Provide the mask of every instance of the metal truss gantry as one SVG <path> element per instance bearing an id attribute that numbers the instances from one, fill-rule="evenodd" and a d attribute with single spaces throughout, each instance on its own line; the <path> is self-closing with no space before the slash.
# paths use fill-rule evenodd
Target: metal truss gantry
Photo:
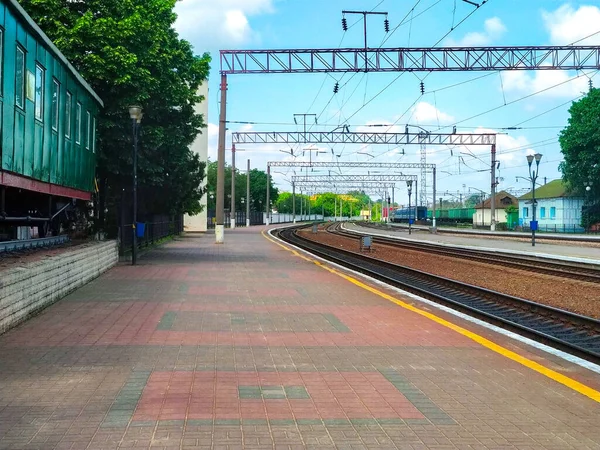
<path id="1" fill-rule="evenodd" d="M 420 169 L 424 166 L 419 163 L 395 163 L 373 162 L 350 162 L 346 161 L 342 162 L 314 162 L 310 163 L 305 161 L 271 161 L 267 163 L 267 167 L 277 167 L 324 168 L 354 168 L 373 169 L 377 168 L 392 169 Z M 436 168 L 435 164 L 425 164 L 425 167 L 428 173 L 433 172 Z"/>
<path id="2" fill-rule="evenodd" d="M 240 143 L 249 144 L 271 144 L 275 143 L 292 144 L 302 143 L 323 144 L 341 143 L 346 144 L 378 144 L 407 145 L 416 144 L 420 145 L 421 165 L 421 197 L 414 196 L 420 199 L 420 204 L 426 206 L 427 202 L 426 153 L 426 144 L 435 145 L 490 145 L 492 149 L 492 172 L 495 167 L 495 155 L 496 133 L 431 133 L 423 130 L 417 133 L 382 133 L 344 132 L 305 132 L 238 132 L 232 133 L 232 140 L 233 146 Z"/>
<path id="3" fill-rule="evenodd" d="M 600 68 L 600 46 L 508 46 L 506 47 L 452 47 L 430 48 L 367 48 L 321 49 L 226 50 L 220 50 L 221 74 L 310 73 L 358 72 L 365 71 L 379 72 L 434 71 L 479 71 L 502 70 L 576 70 Z"/>
<path id="4" fill-rule="evenodd" d="M 496 134 L 472 134 L 462 133 L 458 134 L 436 133 L 389 133 L 337 132 L 309 132 L 232 132 L 232 144 L 275 144 L 279 143 L 292 144 L 310 143 L 315 144 L 370 144 L 409 145 L 416 144 L 439 145 L 496 145 Z"/>
<path id="5" fill-rule="evenodd" d="M 298 175 L 292 176 L 292 182 L 299 183 L 303 182 L 330 183 L 342 182 L 346 183 L 381 182 L 382 183 L 388 182 L 394 184 L 400 181 L 413 180 L 418 179 L 416 175 L 393 174 L 385 175 L 356 175 L 320 175 L 312 176 Z"/>
<path id="6" fill-rule="evenodd" d="M 305 143 L 318 144 L 333 144 L 337 143 L 350 144 L 376 144 L 407 145 L 416 144 L 420 145 L 421 165 L 421 196 L 419 197 L 421 206 L 427 205 L 427 182 L 425 164 L 426 166 L 426 145 L 492 145 L 492 172 L 495 166 L 495 155 L 496 133 L 431 133 L 423 130 L 416 133 L 390 133 L 338 132 L 304 132 L 238 132 L 232 133 L 232 145 L 242 144 L 272 144 L 276 143 L 291 144 Z"/>
<path id="7" fill-rule="evenodd" d="M 267 164 L 267 204 L 269 201 L 270 181 L 271 167 L 320 168 L 351 168 L 372 169 L 379 168 L 391 170 L 404 169 L 421 169 L 421 173 L 432 173 L 433 185 L 433 200 L 432 204 L 433 216 L 435 217 L 436 204 L 435 200 L 436 194 L 436 164 L 410 163 L 394 163 L 372 162 L 317 162 L 295 161 L 269 161 Z M 347 177 L 353 181 L 356 177 L 365 177 L 373 179 L 380 177 L 385 180 L 392 178 L 397 177 L 397 181 L 408 180 L 414 180 L 415 198 L 419 191 L 417 185 L 417 175 L 411 175 L 388 173 L 383 175 L 352 175 L 348 176 L 340 175 L 342 177 Z M 338 175 L 328 175 L 316 176 L 301 175 L 299 176 L 293 176 L 292 181 L 296 177 L 304 179 L 312 179 L 322 177 L 322 180 L 329 179 Z M 269 214 L 267 211 L 267 223 L 269 223 Z M 421 183 L 425 182 L 423 176 Z M 293 191 L 295 186 L 292 182 Z M 326 184 L 328 182 L 322 181 Z"/>
<path id="8" fill-rule="evenodd" d="M 393 200 L 396 183 L 393 181 L 378 181 L 374 179 L 378 177 L 366 175 L 362 177 L 365 179 L 354 179 L 353 176 L 334 176 L 317 176 L 313 177 L 301 176 L 296 176 L 292 177 L 292 197 L 293 207 L 292 211 L 294 224 L 296 222 L 295 199 L 295 194 L 297 185 L 301 190 L 306 190 L 314 192 L 320 189 L 331 191 L 332 189 L 336 192 L 339 190 L 358 190 L 363 192 L 376 193 L 381 194 L 382 198 L 382 205 L 385 204 L 391 190 Z M 417 175 L 396 175 L 395 177 L 400 177 L 404 180 L 410 179 L 416 182 Z M 386 176 L 380 176 L 381 180 Z"/>
<path id="9" fill-rule="evenodd" d="M 600 46 L 509 46 L 505 47 L 391 48 L 300 49 L 258 50 L 224 50 L 220 51 L 221 77 L 221 103 L 219 123 L 215 238 L 217 243 L 224 243 L 224 191 L 225 143 L 227 120 L 226 110 L 227 100 L 227 75 L 232 74 L 307 73 L 340 73 L 366 71 L 375 72 L 403 72 L 519 70 L 569 70 L 600 69 Z M 495 143 L 492 147 L 491 199 L 491 229 L 495 230 Z M 435 213 L 432 224 L 435 230 Z"/>

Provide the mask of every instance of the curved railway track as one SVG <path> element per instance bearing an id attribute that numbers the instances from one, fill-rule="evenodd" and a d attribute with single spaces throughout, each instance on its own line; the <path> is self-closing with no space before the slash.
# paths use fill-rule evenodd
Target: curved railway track
<path id="1" fill-rule="evenodd" d="M 306 250 L 323 258 L 423 297 L 441 303 L 520 333 L 549 345 L 566 351 L 596 363 L 600 363 L 600 321 L 566 311 L 457 281 L 399 265 L 390 263 L 318 243 L 299 236 L 295 231 L 306 225 L 274 230 L 280 239 Z"/>
<path id="2" fill-rule="evenodd" d="M 447 247 L 420 241 L 416 242 L 396 239 L 392 237 L 373 236 L 373 242 L 405 249 L 463 259 L 473 260 L 485 263 L 510 267 L 537 273 L 542 273 L 559 277 L 567 278 L 596 283 L 600 283 L 600 267 L 591 264 L 563 261 L 551 260 L 533 256 L 502 253 L 503 252 L 492 253 L 485 251 L 473 249 Z M 341 229 L 340 222 L 328 227 L 328 231 L 347 238 L 359 240 L 361 235 L 350 231 Z"/>

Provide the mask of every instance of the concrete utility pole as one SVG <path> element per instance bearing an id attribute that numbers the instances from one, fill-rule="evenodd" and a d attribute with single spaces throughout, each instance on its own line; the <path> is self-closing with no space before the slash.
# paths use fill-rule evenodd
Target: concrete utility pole
<path id="1" fill-rule="evenodd" d="M 432 227 L 434 234 L 436 231 L 436 203 L 435 199 L 436 193 L 436 167 L 434 167 L 433 170 L 433 200 L 432 205 L 433 203 L 432 210 Z"/>
<path id="2" fill-rule="evenodd" d="M 267 205 L 266 206 L 266 225 L 270 225 L 270 172 L 270 167 L 271 166 L 267 165 L 267 182 L 266 201 Z"/>
<path id="3" fill-rule="evenodd" d="M 246 227 L 250 227 L 250 159 L 248 159 L 247 162 L 247 186 L 246 213 Z"/>
<path id="4" fill-rule="evenodd" d="M 234 230 L 236 226 L 235 219 L 235 153 L 236 151 L 235 144 L 232 144 L 231 153 L 232 151 L 232 158 L 231 181 L 231 195 L 230 218 L 230 228 Z"/>
<path id="5" fill-rule="evenodd" d="M 217 184 L 216 212 L 215 241 L 218 245 L 224 243 L 224 186 L 225 148 L 226 126 L 226 107 L 227 75 L 222 73 L 221 78 L 221 95 L 220 116 L 219 125 L 218 148 Z"/>
<path id="6" fill-rule="evenodd" d="M 495 200 L 496 194 L 496 184 L 497 186 L 496 177 L 496 145 L 492 143 L 491 148 L 491 205 L 490 203 L 491 211 L 491 215 L 490 230 L 495 232 L 496 226 Z"/>
<path id="7" fill-rule="evenodd" d="M 292 206 L 293 221 L 294 225 L 296 222 L 296 208 L 295 189 L 295 184 L 296 183 L 292 182 L 292 192 L 293 208 Z"/>

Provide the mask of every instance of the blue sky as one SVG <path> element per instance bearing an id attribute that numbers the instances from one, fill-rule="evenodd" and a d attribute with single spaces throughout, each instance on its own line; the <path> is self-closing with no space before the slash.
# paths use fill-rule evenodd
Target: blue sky
<path id="1" fill-rule="evenodd" d="M 450 131 L 455 123 L 459 132 L 499 132 L 498 149 L 500 189 L 525 190 L 528 183 L 515 177 L 527 175 L 526 153 L 537 152 L 544 154 L 539 175 L 551 180 L 559 177 L 558 165 L 561 159 L 557 133 L 567 124 L 569 103 L 586 92 L 590 77 L 595 86 L 600 86 L 596 72 L 514 71 L 510 72 L 405 73 L 379 96 L 372 98 L 399 75 L 382 73 L 334 74 L 278 74 L 229 76 L 227 112 L 229 121 L 254 122 L 250 124 L 229 123 L 229 130 L 267 131 L 300 129 L 293 121 L 294 113 L 313 113 L 319 115 L 314 130 L 327 131 L 347 122 L 353 131 L 372 131 L 368 124 L 397 124 L 390 131 L 403 130 L 406 123 L 422 126 L 431 131 Z M 320 48 L 359 47 L 363 45 L 362 21 L 353 26 L 359 16 L 348 16 L 349 30 L 344 33 L 341 26 L 342 9 L 387 11 L 392 31 L 406 17 L 404 24 L 388 36 L 383 31 L 383 17 L 371 16 L 368 21 L 368 44 L 377 48 L 386 37 L 385 47 L 519 45 L 553 45 L 568 44 L 600 31 L 600 1 L 512 0 L 489 0 L 461 23 L 475 8 L 461 0 L 183 0 L 177 4 L 178 19 L 176 27 L 182 37 L 192 42 L 197 53 L 210 52 L 213 58 L 209 84 L 209 157 L 215 160 L 219 102 L 219 49 Z M 454 148 L 430 147 L 427 159 L 438 166 L 438 197 L 445 192 L 468 194 L 469 186 L 490 192 L 489 147 Z M 332 148 L 345 161 L 419 162 L 419 146 L 395 147 L 337 145 Z M 253 167 L 265 170 L 267 161 L 286 160 L 292 157 L 279 151 L 284 145 L 244 146 L 247 151 L 237 153 L 237 166 L 244 168 L 249 157 Z M 281 190 L 289 190 L 290 169 L 285 174 L 275 173 L 273 178 Z M 600 33 L 578 43 L 600 45 Z M 315 160 L 330 161 L 332 157 L 329 146 L 326 154 L 312 155 Z M 395 200 L 405 204 L 405 187 L 399 186 Z M 516 125 L 524 129 L 506 131 L 500 129 Z M 340 85 L 340 93 L 333 95 L 335 81 Z M 421 95 L 419 86 L 423 79 L 426 93 Z M 308 160 L 308 152 L 296 158 Z M 295 147 L 297 155 L 305 146 Z M 438 43 L 453 28 L 452 32 Z"/>

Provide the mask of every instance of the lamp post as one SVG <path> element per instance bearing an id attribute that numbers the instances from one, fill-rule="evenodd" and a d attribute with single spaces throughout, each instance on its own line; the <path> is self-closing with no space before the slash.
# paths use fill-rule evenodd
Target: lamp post
<path id="1" fill-rule="evenodd" d="M 242 209 L 243 211 L 245 204 L 245 198 L 243 197 L 241 197 L 241 201 Z"/>
<path id="2" fill-rule="evenodd" d="M 133 235 L 132 246 L 132 265 L 136 265 L 137 259 L 137 232 L 136 228 L 137 224 L 137 159 L 138 143 L 139 125 L 141 122 L 143 116 L 142 107 L 135 105 L 129 106 L 129 113 L 132 120 L 133 146 L 133 207 L 132 230 Z"/>
<path id="3" fill-rule="evenodd" d="M 247 175 L 246 179 L 247 187 L 246 185 L 247 193 L 247 197 L 248 201 L 246 205 L 246 227 L 250 227 L 250 201 L 251 203 L 250 194 L 250 159 L 248 159 L 247 162 Z"/>
<path id="4" fill-rule="evenodd" d="M 539 172 L 539 164 L 543 154 L 537 153 L 533 155 L 527 155 L 527 159 L 529 171 L 529 177 L 531 181 L 532 185 L 532 216 L 533 220 L 530 222 L 530 226 L 532 234 L 532 246 L 535 246 L 535 231 L 537 230 L 536 211 L 535 186 L 536 182 Z M 532 164 L 535 159 L 536 164 L 535 169 L 532 170 Z"/>
<path id="5" fill-rule="evenodd" d="M 409 231 L 409 235 L 411 235 L 411 200 L 412 188 L 413 180 L 407 180 L 406 182 L 408 193 L 409 200 L 408 211 Z"/>
<path id="6" fill-rule="evenodd" d="M 590 196 L 590 192 L 592 188 L 593 184 L 593 181 L 584 182 L 584 184 L 586 193 L 586 197 L 585 201 L 587 204 L 586 213 L 585 226 L 586 232 L 589 232 L 590 224 L 591 224 L 590 213 L 591 206 Z"/>

